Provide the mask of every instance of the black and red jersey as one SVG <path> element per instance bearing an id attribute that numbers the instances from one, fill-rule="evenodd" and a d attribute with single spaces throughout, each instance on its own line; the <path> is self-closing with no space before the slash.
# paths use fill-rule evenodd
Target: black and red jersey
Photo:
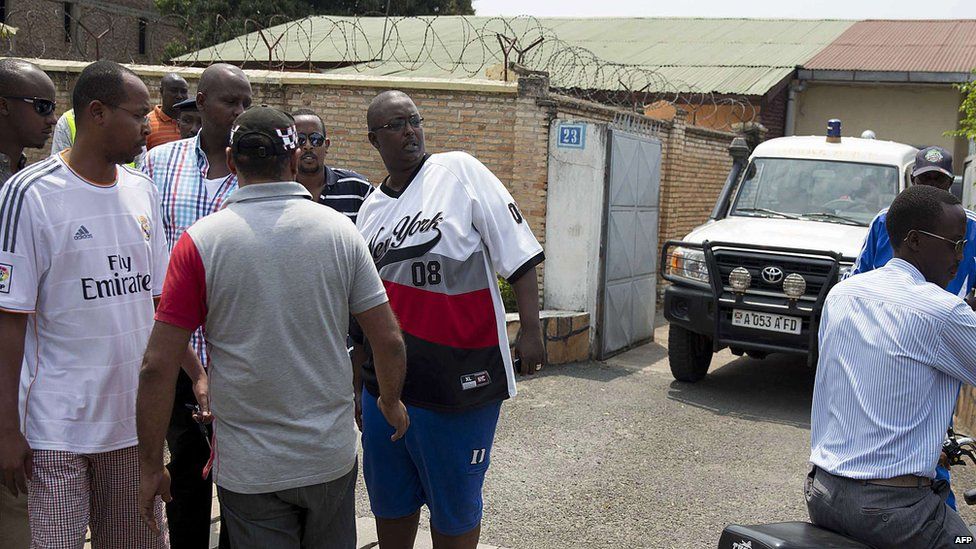
<path id="1" fill-rule="evenodd" d="M 383 185 L 362 204 L 357 225 L 367 242 L 404 335 L 407 352 L 407 374 L 402 398 L 405 403 L 429 408 L 451 410 L 469 408 L 515 396 L 515 382 L 506 329 L 504 309 L 495 273 L 513 281 L 544 259 L 543 251 L 512 197 L 497 177 L 475 158 L 461 151 L 428 156 L 407 186 L 398 194 Z M 366 365 L 364 378 L 367 390 L 378 395 L 378 389 L 371 363 Z"/>

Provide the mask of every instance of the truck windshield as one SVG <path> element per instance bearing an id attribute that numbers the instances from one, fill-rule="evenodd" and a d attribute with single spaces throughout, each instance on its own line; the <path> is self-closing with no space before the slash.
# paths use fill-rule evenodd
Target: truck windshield
<path id="1" fill-rule="evenodd" d="M 730 215 L 814 220 L 827 222 L 866 226 L 880 210 L 890 204 L 898 192 L 899 172 L 896 167 L 870 164 L 817 160 L 770 158 L 756 158 L 748 165 Z"/>

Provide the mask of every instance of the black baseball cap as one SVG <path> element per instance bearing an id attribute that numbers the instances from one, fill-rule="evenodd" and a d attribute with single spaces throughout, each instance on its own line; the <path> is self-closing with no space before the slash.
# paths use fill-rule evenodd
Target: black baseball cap
<path id="1" fill-rule="evenodd" d="M 911 174 L 913 178 L 924 173 L 935 171 L 939 172 L 951 178 L 953 177 L 952 168 L 953 162 L 952 155 L 946 150 L 937 146 L 931 146 L 920 150 L 916 155 L 916 160 Z"/>
<path id="2" fill-rule="evenodd" d="M 241 114 L 235 121 L 231 131 L 231 149 L 236 154 L 244 154 L 262 157 L 285 155 L 298 148 L 296 127 L 292 116 L 279 110 L 265 106 L 257 106 L 250 109 Z"/>
<path id="3" fill-rule="evenodd" d="M 177 102 L 172 107 L 176 109 L 181 112 L 186 111 L 192 112 L 196 112 L 198 109 L 195 98 L 190 98 L 185 100 Z"/>

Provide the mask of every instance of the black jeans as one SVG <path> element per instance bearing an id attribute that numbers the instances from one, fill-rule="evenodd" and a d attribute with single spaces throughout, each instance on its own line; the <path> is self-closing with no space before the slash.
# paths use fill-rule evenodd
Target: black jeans
<path id="1" fill-rule="evenodd" d="M 166 510 L 172 549 L 209 549 L 212 499 L 212 481 L 210 477 L 202 478 L 202 472 L 209 459 L 210 450 L 205 437 L 192 417 L 192 411 L 185 404 L 196 404 L 191 379 L 181 370 L 177 381 L 174 405 L 166 438 L 172 459 L 167 466 L 172 479 L 171 488 L 172 501 L 166 504 Z M 222 518 L 219 548 L 230 549 L 229 540 Z"/>

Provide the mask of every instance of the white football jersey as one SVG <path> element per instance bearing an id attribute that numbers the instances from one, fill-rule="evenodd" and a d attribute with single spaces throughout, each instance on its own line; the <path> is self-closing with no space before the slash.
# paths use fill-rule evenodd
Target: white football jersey
<path id="1" fill-rule="evenodd" d="M 505 313 L 495 273 L 513 281 L 543 260 L 543 251 L 506 187 L 478 159 L 459 151 L 428 156 L 403 191 L 397 194 L 384 185 L 365 200 L 356 223 L 367 242 L 404 335 L 407 352 L 407 375 L 403 391 L 403 402 L 428 408 L 451 410 L 470 408 L 515 395 L 515 382 L 505 322 Z M 374 395 L 379 391 L 371 365 L 367 365 L 364 380 Z"/>
<path id="2" fill-rule="evenodd" d="M 73 172 L 59 154 L 16 173 L 0 190 L 0 309 L 29 314 L 20 392 L 21 427 L 33 449 L 62 450 L 77 453 L 98 453 L 136 445 L 135 402 L 141 361 L 153 322 L 153 298 L 160 294 L 169 256 L 160 220 L 159 200 L 153 183 L 142 173 L 119 165 L 114 186 L 94 185 Z"/>

